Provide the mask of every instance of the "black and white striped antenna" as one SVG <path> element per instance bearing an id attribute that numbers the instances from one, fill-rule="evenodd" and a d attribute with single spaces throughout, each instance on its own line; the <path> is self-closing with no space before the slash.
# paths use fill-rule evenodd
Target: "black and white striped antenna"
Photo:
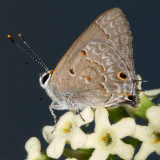
<path id="1" fill-rule="evenodd" d="M 15 41 L 11 36 L 12 35 L 7 35 L 8 39 L 13 43 L 23 52 L 32 59 L 45 69 L 45 71 L 48 71 L 48 68 L 44 62 L 43 60 L 42 62 L 42 60 L 34 50 L 33 52 L 33 50 L 24 39 L 25 38 L 21 35 L 23 34 L 18 34 L 18 35 L 20 39 L 25 45 L 29 50 L 31 53 L 31 54 L 28 52 Z"/>

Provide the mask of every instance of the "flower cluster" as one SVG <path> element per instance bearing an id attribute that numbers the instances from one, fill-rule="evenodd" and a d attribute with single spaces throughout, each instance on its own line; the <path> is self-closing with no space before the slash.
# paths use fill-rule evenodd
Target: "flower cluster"
<path id="1" fill-rule="evenodd" d="M 159 156 L 160 154 L 160 106 L 153 106 L 147 110 L 146 115 L 149 121 L 148 126 L 144 126 L 136 125 L 136 129 L 133 135 L 133 137 L 137 138 L 138 139 L 143 142 L 139 151 L 136 155 L 135 158 L 135 160 L 145 160 L 151 153 L 155 151 Z"/>
<path id="2" fill-rule="evenodd" d="M 106 108 L 102 107 L 97 107 L 94 113 L 90 107 L 87 107 L 78 115 L 71 111 L 64 114 L 59 120 L 56 126 L 45 126 L 42 132 L 44 138 L 49 145 L 46 150 L 46 156 L 51 158 L 58 159 L 63 154 L 66 144 L 70 145 L 72 153 L 68 153 L 67 160 L 74 160 L 79 159 L 78 157 L 83 155 L 78 154 L 81 153 L 88 154 L 88 158 L 85 157 L 84 159 L 95 160 L 106 160 L 110 156 L 116 155 L 125 160 L 129 160 L 133 159 L 134 152 L 136 147 L 132 142 L 136 141 L 141 142 L 141 146 L 139 150 L 135 155 L 134 160 L 145 160 L 152 152 L 156 152 L 160 156 L 160 106 L 145 106 L 145 113 L 141 115 L 143 104 L 140 104 L 138 109 L 133 112 L 134 116 L 139 115 L 139 117 L 144 117 L 144 119 L 148 120 L 148 125 L 144 126 L 139 125 L 135 123 L 135 118 L 131 117 L 123 117 L 119 119 L 116 123 L 111 124 L 109 120 L 110 113 Z M 41 152 L 41 146 L 39 140 L 34 137 L 28 140 L 25 146 L 26 150 L 28 153 L 27 160 L 42 160 L 43 155 Z M 82 126 L 85 126 L 93 121 L 94 119 L 95 127 L 93 133 L 86 133 L 82 130 Z M 149 91 L 141 95 L 141 102 L 143 102 L 143 99 L 147 97 L 145 96 L 152 97 L 159 93 L 159 90 L 152 90 L 154 91 Z M 131 143 L 127 143 L 126 139 L 129 139 Z"/>

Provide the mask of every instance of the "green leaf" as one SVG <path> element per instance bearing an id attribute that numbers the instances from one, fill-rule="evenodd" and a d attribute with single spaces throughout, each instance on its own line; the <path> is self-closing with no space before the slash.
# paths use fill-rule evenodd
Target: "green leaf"
<path id="1" fill-rule="evenodd" d="M 107 159 L 108 160 L 115 160 L 117 157 L 117 155 L 112 155 L 110 154 Z"/>
<path id="2" fill-rule="evenodd" d="M 141 143 L 142 142 L 137 139 L 132 137 L 129 137 L 125 139 L 122 139 L 122 141 L 128 144 L 131 144 L 136 150 L 136 146 L 137 148 Z"/>
<path id="3" fill-rule="evenodd" d="M 142 142 L 138 140 L 135 138 L 129 137 L 126 139 L 122 139 L 122 141 L 128 144 L 130 144 L 136 149 L 141 143 Z M 116 155 L 111 155 L 111 153 L 107 159 L 108 160 L 124 160 Z"/>
<path id="4" fill-rule="evenodd" d="M 120 120 L 125 117 L 129 117 L 129 115 L 125 109 L 121 106 L 119 107 L 113 108 L 109 108 L 108 110 L 109 114 L 109 117 L 112 121 L 117 122 Z"/>
<path id="5" fill-rule="evenodd" d="M 139 104 L 137 109 L 135 111 L 135 115 L 144 119 L 146 119 L 146 110 L 152 106 L 156 105 L 146 97 L 148 96 L 145 96 L 143 93 L 140 97 L 140 104 Z"/>
<path id="6" fill-rule="evenodd" d="M 71 158 L 75 158 L 79 160 L 88 160 L 94 150 L 95 149 L 83 149 L 73 150 L 68 148 L 64 148 L 63 155 L 66 157 Z"/>

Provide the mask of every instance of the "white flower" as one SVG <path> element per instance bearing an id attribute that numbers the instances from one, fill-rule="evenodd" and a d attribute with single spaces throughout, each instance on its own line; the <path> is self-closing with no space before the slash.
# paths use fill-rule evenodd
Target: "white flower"
<path id="1" fill-rule="evenodd" d="M 138 82 L 137 87 L 139 90 L 142 90 L 142 79 L 140 75 L 138 73 L 137 78 L 138 81 L 136 82 Z"/>
<path id="2" fill-rule="evenodd" d="M 53 138 L 53 134 L 55 126 L 45 126 L 42 131 L 43 136 L 47 143 L 50 143 L 51 142 Z"/>
<path id="3" fill-rule="evenodd" d="M 160 94 L 160 89 L 153 89 L 151 90 L 141 91 L 139 97 L 140 95 L 140 97 L 144 95 L 148 97 L 147 98 L 151 100 L 156 97 L 156 96 Z M 142 79 L 140 75 L 137 75 L 137 80 L 139 80 L 137 87 L 139 90 L 142 90 L 141 83 L 142 85 Z"/>
<path id="4" fill-rule="evenodd" d="M 35 137 L 30 138 L 27 142 L 26 141 L 25 148 L 28 153 L 27 160 L 37 160 L 37 159 L 42 157 L 41 152 L 41 146 L 40 141 Z"/>
<path id="5" fill-rule="evenodd" d="M 136 124 L 132 118 L 124 118 L 115 124 L 111 125 L 108 118 L 108 113 L 106 109 L 102 107 L 100 107 L 96 109 L 95 116 L 95 132 L 89 135 L 88 134 L 88 139 L 84 147 L 85 148 L 95 148 L 90 158 L 90 160 L 106 160 L 110 153 L 111 154 L 115 154 L 124 159 L 128 160 L 132 158 L 134 152 L 134 148 L 130 145 L 125 143 L 122 141 L 120 140 L 124 137 L 132 135 L 135 129 Z"/>
<path id="6" fill-rule="evenodd" d="M 144 92 L 145 97 L 146 96 L 151 100 L 156 97 L 156 96 L 160 94 L 160 89 L 152 89 L 154 90 L 149 90 Z"/>
<path id="7" fill-rule="evenodd" d="M 81 147 L 85 144 L 87 139 L 87 135 L 80 129 L 80 125 L 81 126 L 90 122 L 93 121 L 94 116 L 93 112 L 90 107 L 86 107 L 81 113 L 80 115 L 75 115 L 75 113 L 71 112 L 72 111 L 66 113 L 61 117 L 56 125 L 56 129 L 53 131 L 53 127 L 51 126 L 47 126 L 43 128 L 43 135 L 45 139 L 48 143 L 50 143 L 46 151 L 47 155 L 50 157 L 55 158 L 59 158 L 63 152 L 63 151 L 66 141 L 69 141 L 71 145 L 72 149 L 76 149 Z M 82 119 L 81 117 L 82 115 Z"/>
<path id="8" fill-rule="evenodd" d="M 147 110 L 146 115 L 149 121 L 149 122 L 148 126 L 143 126 L 137 125 L 136 128 L 135 132 L 133 136 L 143 142 L 139 151 L 136 155 L 135 158 L 135 160 L 145 160 L 152 152 L 156 152 L 159 156 L 160 154 L 160 107 L 158 106 L 152 106 Z"/>

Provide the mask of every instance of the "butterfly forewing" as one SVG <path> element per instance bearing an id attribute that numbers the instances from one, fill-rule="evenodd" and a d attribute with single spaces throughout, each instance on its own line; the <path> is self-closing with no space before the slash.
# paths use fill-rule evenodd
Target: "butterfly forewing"
<path id="1" fill-rule="evenodd" d="M 112 43 L 112 45 L 117 51 L 121 56 L 121 57 L 127 64 L 129 68 L 130 72 L 133 72 L 133 76 L 136 76 L 134 75 L 135 73 L 133 59 L 132 39 L 130 30 L 129 29 L 129 24 L 121 10 L 117 8 L 118 9 L 112 9 L 105 13 L 100 16 L 96 21 L 96 22 L 99 26 L 104 32 L 108 37 L 110 42 Z"/>
<path id="2" fill-rule="evenodd" d="M 134 67 L 132 59 L 132 53 L 131 34 L 129 28 L 128 23 L 124 15 L 120 9 L 116 8 L 105 12 L 96 19 L 73 44 L 67 52 L 59 63 L 52 77 L 50 82 L 53 88 L 59 95 L 63 95 L 69 97 L 72 102 L 76 105 L 85 107 L 86 105 L 90 106 L 94 108 L 98 106 L 103 106 L 108 107 L 112 105 L 126 101 L 126 96 L 131 95 L 135 92 L 135 86 L 132 80 L 136 77 L 135 74 Z"/>

